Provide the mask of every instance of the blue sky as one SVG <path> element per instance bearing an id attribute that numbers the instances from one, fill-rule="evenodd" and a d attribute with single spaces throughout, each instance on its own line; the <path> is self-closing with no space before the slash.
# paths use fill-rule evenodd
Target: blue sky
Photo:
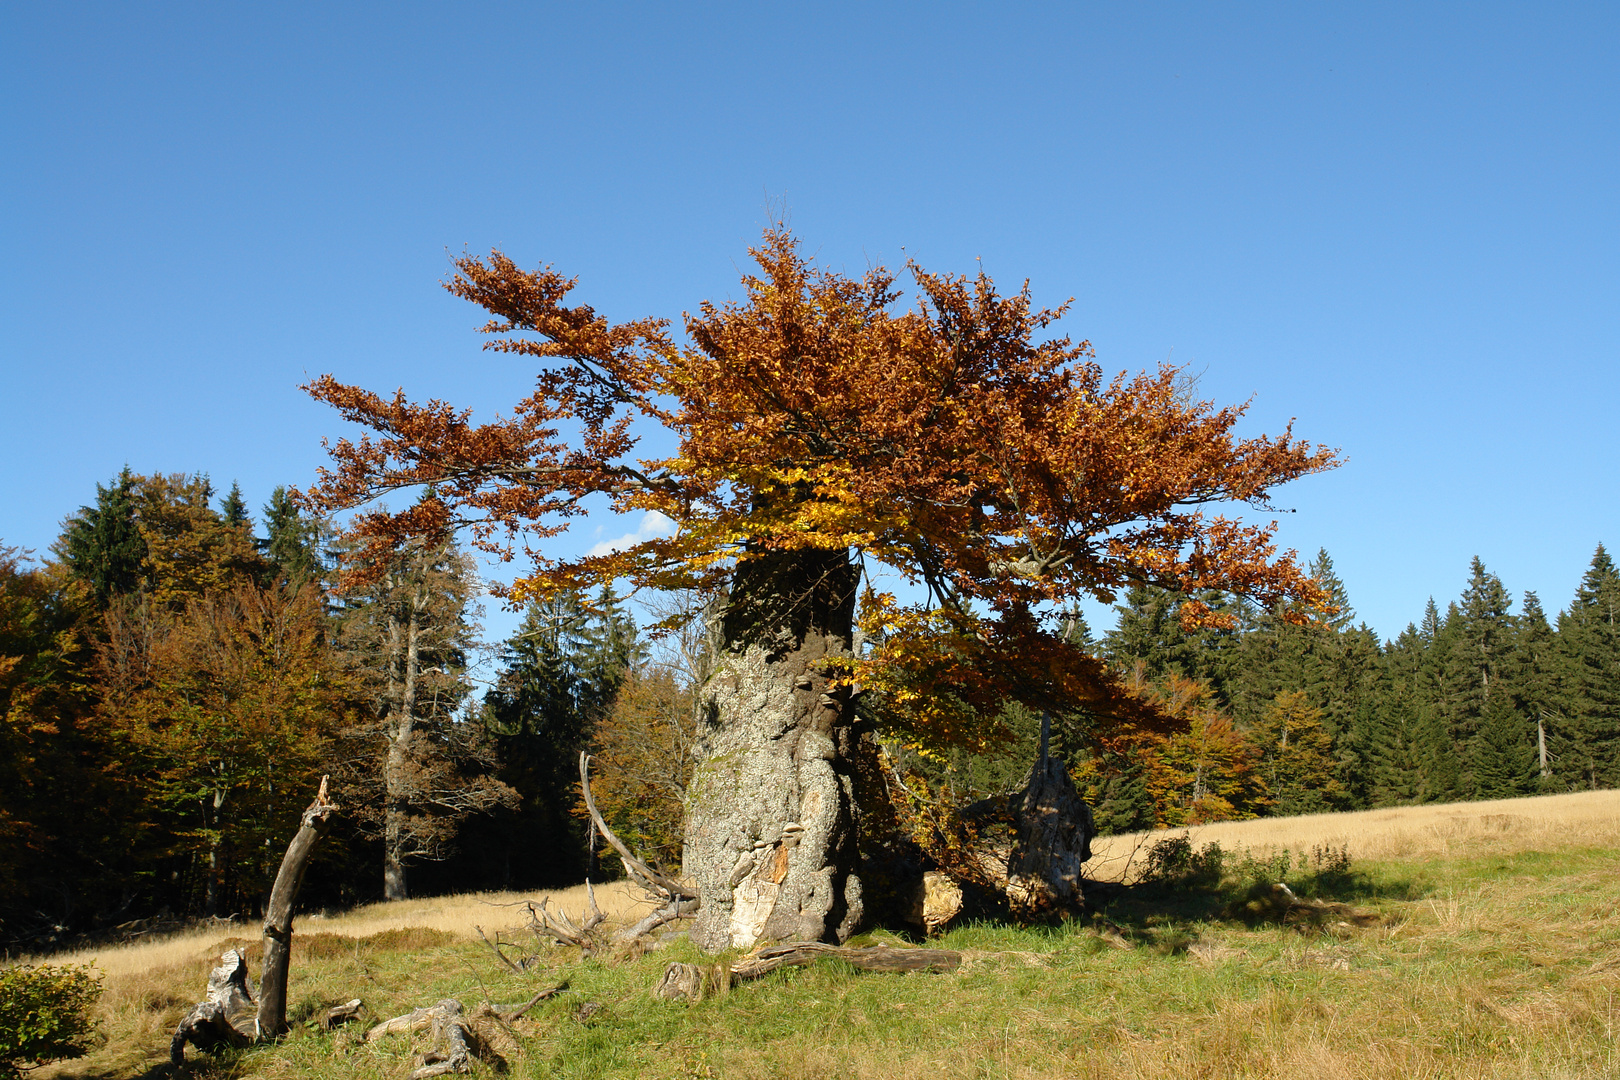
<path id="1" fill-rule="evenodd" d="M 1620 543 L 1613 418 L 1620 323 L 1620 9 L 1612 5 L 1025 5 L 61 4 L 18 2 L 0 8 L 0 356 L 4 371 L 0 541 L 45 550 L 62 520 L 126 463 L 137 471 L 203 471 L 262 506 L 275 484 L 309 482 L 338 420 L 296 388 L 317 373 L 492 411 L 526 393 L 533 373 L 478 350 L 478 312 L 440 290 L 451 253 L 499 246 L 526 266 L 548 261 L 582 279 L 576 295 L 613 317 L 670 316 L 736 293 L 737 270 L 776 202 L 822 262 L 852 271 L 913 256 L 934 270 L 988 269 L 1005 287 L 1029 277 L 1039 301 L 1076 300 L 1066 328 L 1092 341 L 1105 368 L 1137 370 L 1170 358 L 1201 373 L 1204 393 L 1222 403 L 1253 398 L 1248 431 L 1281 428 L 1344 449 L 1344 468 L 1282 489 L 1284 545 L 1331 552 L 1360 616 L 1386 637 L 1460 592 L 1475 554 L 1515 592 L 1537 589 L 1549 610 L 1566 605 L 1596 543 Z M 579 551 L 642 525 L 590 522 L 568 544 Z"/>

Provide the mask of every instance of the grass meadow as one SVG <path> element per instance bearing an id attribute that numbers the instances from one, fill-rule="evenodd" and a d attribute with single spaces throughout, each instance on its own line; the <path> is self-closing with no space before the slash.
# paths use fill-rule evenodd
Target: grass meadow
<path id="1" fill-rule="evenodd" d="M 523 975 L 500 966 L 473 928 L 519 940 L 517 896 L 487 895 L 420 900 L 298 920 L 288 996 L 295 1032 L 281 1043 L 199 1060 L 185 1071 L 203 1078 L 406 1078 L 426 1042 L 405 1035 L 364 1043 L 365 1026 L 446 997 L 511 1004 L 567 978 L 570 989 L 489 1035 L 499 1061 L 475 1067 L 478 1074 L 521 1077 L 954 1078 L 1620 1078 L 1620 791 L 1223 824 L 1191 832 L 1193 848 L 1217 842 L 1226 854 L 1222 879 L 1195 884 L 1139 880 L 1155 835 L 1100 840 L 1091 873 L 1120 883 L 1101 914 L 1050 927 L 956 926 L 933 943 L 966 955 L 956 974 L 873 975 L 833 962 L 779 972 L 692 1005 L 661 1002 L 650 994 L 668 961 L 701 959 L 681 940 L 642 956 L 580 960 L 577 950 L 546 948 Z M 167 1041 L 176 1022 L 197 998 L 233 931 L 215 929 L 51 959 L 52 963 L 93 961 L 106 975 L 100 1010 L 105 1043 L 88 1057 L 43 1069 L 40 1076 L 105 1079 L 168 1076 Z M 1252 900 L 1280 868 L 1293 892 L 1341 904 L 1307 925 L 1280 924 Z M 366 1001 L 366 1023 L 329 1033 L 301 1020 L 353 996 Z M 621 920 L 642 909 L 621 885 L 597 890 L 604 907 Z M 571 913 L 583 905 L 582 889 L 553 895 Z M 234 944 L 251 940 L 255 975 L 259 957 L 253 928 L 239 928 Z"/>

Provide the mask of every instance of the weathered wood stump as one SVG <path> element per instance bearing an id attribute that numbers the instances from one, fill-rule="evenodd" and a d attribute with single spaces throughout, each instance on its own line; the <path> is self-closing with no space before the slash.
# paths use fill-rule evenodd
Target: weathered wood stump
<path id="1" fill-rule="evenodd" d="M 292 935 L 293 912 L 307 867 L 319 840 L 329 830 L 331 818 L 338 808 L 328 797 L 327 779 L 323 777 L 317 796 L 302 814 L 299 829 L 284 855 L 267 904 L 264 925 L 264 956 L 257 1024 L 259 1037 L 274 1038 L 286 1033 L 286 992 Z"/>
<path id="2" fill-rule="evenodd" d="M 1092 813 L 1075 788 L 1065 763 L 1049 753 L 1050 718 L 1043 716 L 1040 749 L 1023 791 L 982 800 L 963 809 L 940 837 L 940 849 L 933 853 L 957 889 L 925 876 L 922 920 L 928 933 L 936 933 L 959 914 L 1006 915 L 1023 922 L 1039 921 L 1082 911 L 1081 867 L 1091 857 L 1090 842 L 1095 832 Z"/>
<path id="3" fill-rule="evenodd" d="M 1092 813 L 1075 788 L 1065 763 L 1048 753 L 1050 718 L 1043 715 L 1040 754 L 1017 809 L 1016 836 L 1008 861 L 1006 892 L 1010 911 L 1015 919 L 1033 920 L 1082 909 L 1084 900 L 1080 885 L 1082 864 L 1091 857 L 1090 841 L 1095 832 Z"/>
<path id="4" fill-rule="evenodd" d="M 179 1023 L 172 1037 L 170 1050 L 171 1060 L 177 1066 L 183 1064 L 185 1047 L 188 1042 L 209 1052 L 225 1046 L 237 1047 L 249 1045 L 257 1038 L 257 1011 L 245 956 L 237 949 L 223 953 L 221 964 L 213 969 L 208 980 L 207 995 Z"/>

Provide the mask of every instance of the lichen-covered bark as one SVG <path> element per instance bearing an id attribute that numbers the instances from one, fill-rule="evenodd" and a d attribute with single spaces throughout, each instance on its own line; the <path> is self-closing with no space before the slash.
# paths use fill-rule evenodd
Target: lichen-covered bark
<path id="1" fill-rule="evenodd" d="M 824 662 L 850 653 L 857 573 L 844 552 L 809 551 L 766 555 L 739 566 L 727 604 L 719 616 L 720 648 L 716 668 L 705 689 L 706 722 L 701 735 L 703 758 L 688 793 L 685 866 L 698 883 L 703 902 L 690 938 L 701 948 L 712 951 L 786 940 L 843 942 L 863 917 L 862 885 L 859 877 L 854 765 L 857 748 L 848 691 L 833 689 Z"/>

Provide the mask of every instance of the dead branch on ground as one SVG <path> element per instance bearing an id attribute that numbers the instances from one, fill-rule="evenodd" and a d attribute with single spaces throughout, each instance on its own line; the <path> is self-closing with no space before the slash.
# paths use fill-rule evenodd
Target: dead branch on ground
<path id="1" fill-rule="evenodd" d="M 898 973 L 911 971 L 943 973 L 955 971 L 962 963 L 962 954 L 953 951 L 933 949 L 892 948 L 880 945 L 868 947 L 842 947 L 813 942 L 797 942 L 766 947 L 741 958 L 734 963 L 705 966 L 675 962 L 668 965 L 654 995 L 662 999 L 695 1001 L 728 991 L 735 983 L 759 978 L 782 967 L 807 965 L 823 959 L 839 959 L 863 971 Z"/>

